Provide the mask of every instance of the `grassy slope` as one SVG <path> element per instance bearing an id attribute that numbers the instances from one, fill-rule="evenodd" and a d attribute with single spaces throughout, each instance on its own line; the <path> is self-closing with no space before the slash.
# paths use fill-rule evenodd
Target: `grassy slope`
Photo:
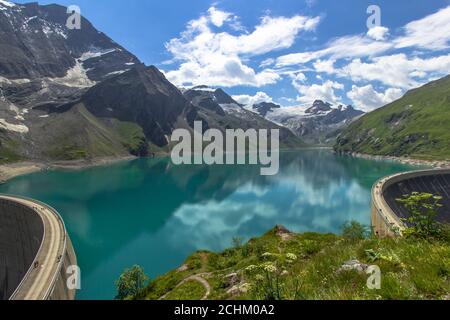
<path id="1" fill-rule="evenodd" d="M 369 154 L 400 156 L 408 156 L 414 158 L 430 160 L 439 160 L 450 159 L 450 76 L 441 79 L 409 92 L 401 99 L 366 115 L 349 126 L 340 136 L 335 148 L 340 151 L 350 151 Z"/>
<path id="2" fill-rule="evenodd" d="M 12 162 L 27 159 L 71 160 L 89 159 L 103 157 L 119 157 L 131 154 L 139 155 L 141 151 L 148 147 L 142 128 L 135 124 L 111 119 L 99 119 L 93 116 L 81 103 L 65 113 L 52 115 L 49 119 L 36 119 L 26 140 L 21 139 L 15 140 L 8 136 L 0 136 L 0 159 L 4 162 Z"/>
<path id="3" fill-rule="evenodd" d="M 280 276 L 281 299 L 443 299 L 450 294 L 450 247 L 448 243 L 438 243 L 420 242 L 404 239 L 372 239 L 349 241 L 335 235 L 310 233 L 300 234 L 291 234 L 289 240 L 283 241 L 274 229 L 263 236 L 252 240 L 240 248 L 231 249 L 219 254 L 208 252 L 197 252 L 186 260 L 187 271 L 172 271 L 156 279 L 136 298 L 141 299 L 156 299 L 170 292 L 168 298 L 175 300 L 192 297 L 186 294 L 186 290 L 174 289 L 182 280 L 192 275 L 207 273 L 204 277 L 213 288 L 209 299 L 265 299 L 260 290 L 268 283 L 256 274 L 245 271 L 249 266 L 270 263 L 276 265 L 279 271 L 286 270 L 288 275 Z M 354 271 L 336 272 L 343 262 L 355 258 L 361 262 L 371 265 L 378 265 L 382 272 L 382 283 L 381 290 L 368 290 L 366 284 L 368 275 Z M 251 289 L 246 293 L 235 295 L 228 295 L 224 277 L 236 271 L 241 277 L 241 283 L 249 283 Z M 371 249 L 380 254 L 379 260 L 371 261 L 365 250 Z M 285 256 L 288 252 L 295 254 L 298 258 L 292 262 L 287 262 Z M 259 271 L 259 275 L 265 276 L 264 272 Z"/>
<path id="4" fill-rule="evenodd" d="M 181 285 L 175 289 L 166 296 L 164 300 L 200 300 L 204 296 L 206 291 L 204 287 L 199 283 L 195 281 L 191 280 Z"/>
<path id="5" fill-rule="evenodd" d="M 0 164 L 4 164 L 16 162 L 21 160 L 22 158 L 18 152 L 17 151 L 20 145 L 20 143 L 19 142 L 12 139 L 6 135 L 0 132 Z"/>

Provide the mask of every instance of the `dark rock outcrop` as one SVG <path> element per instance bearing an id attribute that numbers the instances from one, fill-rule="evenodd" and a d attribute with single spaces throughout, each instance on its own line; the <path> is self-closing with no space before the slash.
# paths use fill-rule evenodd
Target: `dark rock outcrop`
<path id="1" fill-rule="evenodd" d="M 81 100 L 92 114 L 100 118 L 114 118 L 122 121 L 126 121 L 136 123 L 143 128 L 145 134 L 148 140 L 160 147 L 164 146 L 168 144 L 168 137 L 176 127 L 176 122 L 182 114 L 192 107 L 177 88 L 168 81 L 165 77 L 157 68 L 153 67 L 138 66 L 129 71 L 106 80 L 88 90 Z"/>

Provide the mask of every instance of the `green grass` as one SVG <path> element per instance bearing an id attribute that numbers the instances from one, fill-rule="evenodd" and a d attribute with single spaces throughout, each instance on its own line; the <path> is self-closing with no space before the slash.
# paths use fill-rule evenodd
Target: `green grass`
<path id="1" fill-rule="evenodd" d="M 128 151 L 132 154 L 137 156 L 142 155 L 146 155 L 148 151 L 148 144 L 144 133 L 142 128 L 138 125 L 134 123 L 130 122 L 125 122 L 114 119 L 112 121 L 113 127 L 119 136 L 122 143 Z"/>
<path id="2" fill-rule="evenodd" d="M 206 291 L 202 284 L 198 282 L 193 280 L 189 280 L 178 287 L 169 293 L 165 298 L 165 300 L 200 300 L 205 295 Z"/>
<path id="3" fill-rule="evenodd" d="M 110 157 L 125 156 L 130 154 L 137 155 L 145 155 L 148 147 L 142 128 L 135 124 L 111 119 L 99 119 L 94 116 L 81 104 L 74 107 L 65 114 L 61 115 L 59 121 L 50 125 L 46 130 L 46 139 L 45 143 L 44 156 L 53 160 L 74 160 L 103 157 Z"/>
<path id="4" fill-rule="evenodd" d="M 56 160 L 79 160 L 88 158 L 88 153 L 86 150 L 79 147 L 75 145 L 66 145 L 64 146 L 58 147 L 54 147 L 49 149 L 47 154 L 53 159 Z"/>
<path id="5" fill-rule="evenodd" d="M 409 92 L 402 98 L 384 107 L 370 113 L 353 123 L 339 135 L 335 149 L 339 151 L 381 155 L 400 156 L 407 156 L 414 158 L 428 160 L 450 160 L 450 76 L 441 79 Z"/>
<path id="6" fill-rule="evenodd" d="M 432 242 L 401 238 L 388 238 L 382 239 L 374 238 L 350 240 L 337 235 L 312 233 L 292 234 L 284 240 L 273 230 L 261 237 L 253 239 L 240 247 L 226 250 L 220 253 L 206 252 L 196 252 L 185 263 L 188 269 L 181 272 L 174 270 L 150 282 L 149 286 L 138 295 L 135 299 L 157 299 L 169 292 L 172 299 L 184 298 L 185 287 L 174 290 L 181 281 L 192 275 L 201 274 L 213 288 L 209 299 L 267 299 L 270 284 L 278 283 L 277 298 L 286 300 L 307 299 L 359 300 L 364 299 L 372 300 L 379 299 L 445 299 L 450 293 L 450 246 L 448 242 Z M 368 275 L 355 271 L 336 272 L 344 262 L 353 259 L 358 259 L 361 263 L 380 266 L 382 274 L 381 290 L 369 290 L 366 285 Z M 231 294 L 224 277 L 235 272 L 240 275 L 241 284 L 248 284 L 250 288 L 247 292 Z M 276 267 L 277 271 L 269 274 L 270 282 L 266 272 L 258 266 L 269 264 Z M 375 254 L 368 254 L 367 250 Z"/>
<path id="7" fill-rule="evenodd" d="M 16 162 L 17 162 L 23 159 L 17 151 L 18 150 L 20 146 L 19 142 L 11 140 L 12 139 L 4 138 L 0 137 L 0 164 L 4 164 Z"/>

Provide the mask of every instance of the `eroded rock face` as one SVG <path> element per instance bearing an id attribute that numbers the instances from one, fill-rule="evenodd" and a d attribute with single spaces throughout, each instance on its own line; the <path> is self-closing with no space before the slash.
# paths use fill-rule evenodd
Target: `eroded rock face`
<path id="1" fill-rule="evenodd" d="M 161 72 L 155 67 L 147 67 L 140 65 L 122 74 L 106 80 L 90 89 L 81 99 L 89 111 L 97 117 L 102 118 L 114 118 L 123 121 L 134 122 L 142 127 L 148 140 L 160 147 L 164 146 L 168 144 L 168 137 L 176 127 L 176 122 L 183 113 L 188 111 L 192 106 L 183 96 L 179 90 L 167 80 Z"/>

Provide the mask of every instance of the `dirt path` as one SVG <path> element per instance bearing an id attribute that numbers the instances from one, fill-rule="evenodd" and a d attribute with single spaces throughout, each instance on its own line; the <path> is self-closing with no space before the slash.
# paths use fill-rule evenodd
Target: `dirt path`
<path id="1" fill-rule="evenodd" d="M 168 295 L 175 290 L 184 284 L 189 281 L 196 281 L 202 285 L 205 289 L 206 291 L 205 295 L 200 299 L 203 300 L 207 300 L 211 292 L 211 288 L 210 284 L 201 276 L 205 276 L 208 274 L 201 274 L 197 275 L 189 276 L 182 281 L 171 291 L 167 293 L 158 299 L 159 300 L 165 300 Z"/>

